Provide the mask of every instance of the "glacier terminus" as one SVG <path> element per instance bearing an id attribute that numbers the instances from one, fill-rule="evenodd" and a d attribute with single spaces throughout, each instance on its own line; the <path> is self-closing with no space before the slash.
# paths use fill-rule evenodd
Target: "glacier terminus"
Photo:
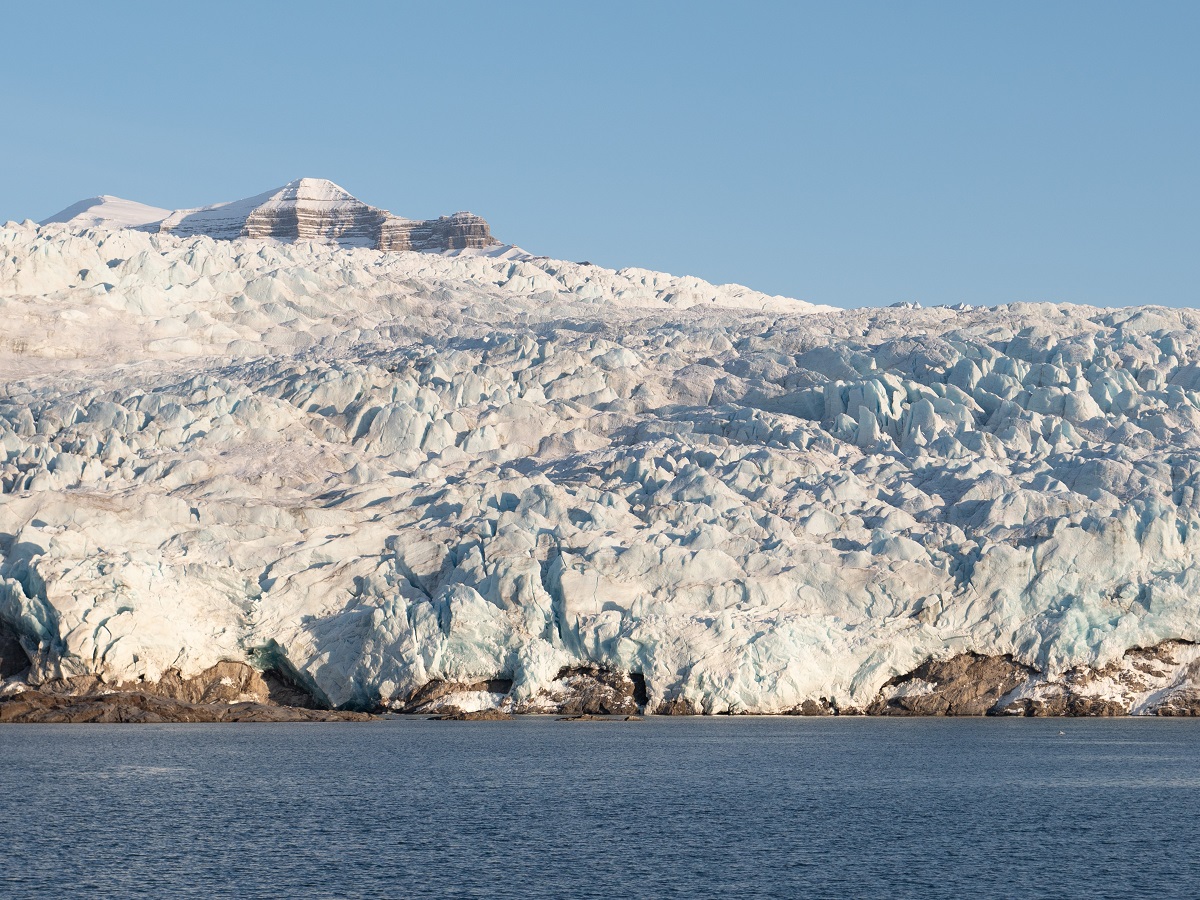
<path id="1" fill-rule="evenodd" d="M 326 180 L 304 179 L 243 201 L 173 212 L 107 196 L 78 203 L 50 221 L 0 226 L 0 673 L 8 709 L 116 691 L 196 705 L 255 703 L 354 711 L 500 713 L 1196 715 L 1200 701 L 1200 311 L 1154 307 L 1107 309 L 1065 305 L 840 310 L 689 277 L 548 259 L 494 239 L 485 220 L 468 213 L 414 221 L 365 204 Z"/>

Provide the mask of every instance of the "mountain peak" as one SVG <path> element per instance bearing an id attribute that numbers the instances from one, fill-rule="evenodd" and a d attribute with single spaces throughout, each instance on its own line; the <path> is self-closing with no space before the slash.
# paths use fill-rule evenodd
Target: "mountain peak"
<path id="1" fill-rule="evenodd" d="M 363 203 L 359 199 L 336 183 L 326 179 L 305 177 L 290 181 L 273 192 L 273 196 L 281 200 L 319 202 L 342 202 L 349 201 Z"/>
<path id="2" fill-rule="evenodd" d="M 66 223 L 79 227 L 142 228 L 159 223 L 170 214 L 170 210 L 155 207 L 111 195 L 104 194 L 82 200 L 44 220 L 39 224 Z"/>
<path id="3" fill-rule="evenodd" d="M 222 240 L 242 238 L 272 239 L 287 242 L 308 240 L 345 247 L 361 247 L 385 250 L 439 251 L 484 248 L 498 245 L 484 219 L 465 212 L 427 221 L 406 219 L 365 203 L 332 181 L 320 178 L 297 178 L 276 189 L 244 199 L 196 208 L 171 211 L 105 195 L 78 202 L 41 223 L 63 223 L 80 227 L 132 228 L 186 237 L 203 235 Z"/>

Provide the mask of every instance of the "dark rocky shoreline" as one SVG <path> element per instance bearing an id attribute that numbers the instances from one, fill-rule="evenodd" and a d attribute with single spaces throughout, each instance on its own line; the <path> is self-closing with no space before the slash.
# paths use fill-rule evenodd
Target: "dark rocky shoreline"
<path id="1" fill-rule="evenodd" d="M 25 691 L 0 701 L 0 723 L 60 723 L 64 724 L 89 723 L 155 724 L 172 723 L 192 723 L 369 721 L 377 717 L 366 713 L 331 710 L 317 710 L 252 702 L 218 703 L 191 703 L 143 693 L 119 692 L 78 696 Z"/>
<path id="2" fill-rule="evenodd" d="M 530 700 L 515 702 L 509 696 L 513 683 L 501 677 L 472 683 L 430 682 L 415 691 L 407 700 L 370 710 L 332 709 L 293 675 L 272 668 L 262 672 L 243 662 L 225 661 L 188 680 L 173 669 L 155 684 L 106 684 L 96 676 L 78 676 L 12 689 L 0 697 L 0 723 L 176 723 L 370 721 L 385 716 L 408 715 L 455 721 L 498 721 L 525 715 L 552 715 L 565 720 L 635 719 L 644 715 L 686 716 L 707 714 L 687 697 L 668 697 L 651 704 L 640 676 L 593 667 L 563 669 L 551 689 Z M 823 697 L 782 711 L 734 710 L 731 715 L 965 717 L 996 716 L 1041 717 L 1200 716 L 1200 660 L 1188 662 L 1195 650 L 1186 642 L 1166 642 L 1156 647 L 1131 650 L 1120 660 L 1102 668 L 1073 670 L 1051 679 L 1009 657 L 965 653 L 941 660 L 928 660 L 909 673 L 889 680 L 866 707 L 840 706 Z M 460 697 L 487 694 L 495 705 L 484 709 L 465 708 Z"/>

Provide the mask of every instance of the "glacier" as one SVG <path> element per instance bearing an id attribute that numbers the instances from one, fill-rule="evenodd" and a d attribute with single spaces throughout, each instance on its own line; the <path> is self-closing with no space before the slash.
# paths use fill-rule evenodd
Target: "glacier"
<path id="1" fill-rule="evenodd" d="M 1200 489 L 1200 311 L 1152 307 L 1105 309 L 1066 305 L 838 310 L 692 278 L 498 252 L 437 253 L 163 233 L 77 221 L 0 227 L 0 556 L 0 658 L 5 696 L 29 690 L 143 690 L 205 678 L 226 702 L 254 694 L 227 666 L 271 674 L 319 706 L 361 710 L 645 711 L 679 713 L 1195 713 L 1200 710 Z"/>

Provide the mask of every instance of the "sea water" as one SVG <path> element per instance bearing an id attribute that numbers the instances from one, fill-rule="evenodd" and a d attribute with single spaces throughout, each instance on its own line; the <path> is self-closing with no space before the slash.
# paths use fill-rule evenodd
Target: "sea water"
<path id="1" fill-rule="evenodd" d="M 530 718 L 511 722 L 438 722 L 415 719 L 354 724 L 0 726 L 0 895 L 8 897 L 495 897 L 499 898 L 844 897 L 1200 897 L 1200 722 L 1151 720 L 927 720 L 734 718 L 583 722 Z"/>

